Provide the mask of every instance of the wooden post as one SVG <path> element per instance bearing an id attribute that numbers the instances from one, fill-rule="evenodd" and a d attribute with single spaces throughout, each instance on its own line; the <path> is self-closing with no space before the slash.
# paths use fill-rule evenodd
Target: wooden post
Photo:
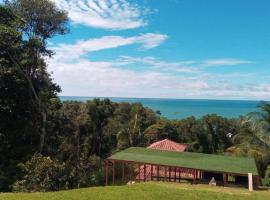
<path id="1" fill-rule="evenodd" d="M 141 165 L 142 164 L 138 163 L 138 180 L 140 183 L 141 175 L 140 177 L 141 173 L 141 168 L 140 170 L 141 166 Z"/>
<path id="2" fill-rule="evenodd" d="M 105 160 L 105 184 L 107 187 L 108 183 L 108 160 Z"/>
<path id="3" fill-rule="evenodd" d="M 196 170 L 193 170 L 193 184 L 195 184 L 196 174 Z"/>
<path id="4" fill-rule="evenodd" d="M 204 177 L 204 172 L 202 170 L 201 173 L 200 177 L 203 181 Z"/>
<path id="5" fill-rule="evenodd" d="M 227 174 L 225 172 L 223 175 L 223 178 L 224 188 L 227 184 Z"/>
<path id="6" fill-rule="evenodd" d="M 176 182 L 176 166 L 174 169 L 174 182 Z"/>
<path id="7" fill-rule="evenodd" d="M 256 188 L 254 189 L 258 189 L 260 185 L 260 176 L 256 176 Z"/>
<path id="8" fill-rule="evenodd" d="M 159 165 L 157 165 L 157 181 L 159 181 Z"/>
<path id="9" fill-rule="evenodd" d="M 113 167 L 112 179 L 112 183 L 114 186 L 115 182 L 115 161 L 114 160 L 112 161 Z"/>
<path id="10" fill-rule="evenodd" d="M 144 183 L 146 180 L 146 164 L 144 164 Z"/>
<path id="11" fill-rule="evenodd" d="M 165 179 L 164 177 L 163 181 L 167 181 L 167 167 L 165 165 Z"/>
<path id="12" fill-rule="evenodd" d="M 169 182 L 171 182 L 171 167 L 169 167 Z"/>
<path id="13" fill-rule="evenodd" d="M 179 184 L 181 181 L 181 168 L 178 168 L 179 174 Z"/>
<path id="14" fill-rule="evenodd" d="M 124 171 L 125 164 L 123 160 L 122 165 L 122 185 L 124 182 L 124 173 L 125 169 Z"/>
<path id="15" fill-rule="evenodd" d="M 153 177 L 153 165 L 151 163 L 151 182 L 153 180 L 152 175 Z"/>
<path id="16" fill-rule="evenodd" d="M 135 163 L 131 162 L 130 165 L 130 181 L 133 181 L 133 171 L 134 169 L 133 164 Z"/>

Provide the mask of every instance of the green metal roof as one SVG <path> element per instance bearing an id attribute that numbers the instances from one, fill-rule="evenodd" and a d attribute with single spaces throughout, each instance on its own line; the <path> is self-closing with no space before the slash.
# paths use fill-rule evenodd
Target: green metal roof
<path id="1" fill-rule="evenodd" d="M 152 164 L 157 164 L 167 166 L 188 168 L 193 169 L 197 169 L 206 171 L 219 172 L 224 172 L 238 174 L 246 174 L 251 173 L 254 175 L 258 175 L 257 167 L 253 158 L 244 157 L 240 157 L 220 155 L 207 154 L 187 152 L 174 152 L 158 150 L 149 149 L 138 147 L 132 147 L 114 154 L 110 157 L 108 159 L 114 160 L 131 161 Z"/>

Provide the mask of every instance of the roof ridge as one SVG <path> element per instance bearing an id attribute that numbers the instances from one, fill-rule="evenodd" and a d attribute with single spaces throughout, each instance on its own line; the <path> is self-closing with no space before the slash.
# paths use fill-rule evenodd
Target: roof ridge
<path id="1" fill-rule="evenodd" d="M 182 152 L 186 149 L 187 145 L 186 144 L 178 143 L 167 138 L 162 140 L 161 140 L 153 143 L 146 148 L 151 149 L 155 149 L 171 151 Z"/>

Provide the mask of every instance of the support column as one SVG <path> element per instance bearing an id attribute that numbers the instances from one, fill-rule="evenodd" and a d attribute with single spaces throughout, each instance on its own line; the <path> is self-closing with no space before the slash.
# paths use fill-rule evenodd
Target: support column
<path id="1" fill-rule="evenodd" d="M 171 182 L 171 167 L 169 167 L 169 182 Z"/>
<path id="2" fill-rule="evenodd" d="M 138 163 L 138 180 L 140 183 L 141 179 L 140 181 L 141 177 L 141 165 L 142 164 Z"/>
<path id="3" fill-rule="evenodd" d="M 159 181 L 159 165 L 157 165 L 157 181 Z"/>
<path id="4" fill-rule="evenodd" d="M 258 189 L 261 184 L 260 176 L 259 175 L 255 176 L 257 177 L 257 183 L 256 187 L 258 187 L 255 189 Z"/>
<path id="5" fill-rule="evenodd" d="M 153 165 L 151 163 L 151 182 L 153 179 Z"/>
<path id="6" fill-rule="evenodd" d="M 196 176 L 196 170 L 193 170 L 193 184 L 195 184 L 196 180 L 195 182 Z"/>
<path id="7" fill-rule="evenodd" d="M 107 187 L 108 183 L 108 160 L 105 160 L 105 184 Z"/>
<path id="8" fill-rule="evenodd" d="M 223 178 L 224 188 L 227 184 L 227 174 L 225 172 L 223 175 Z"/>
<path id="9" fill-rule="evenodd" d="M 248 184 L 249 188 L 248 186 L 249 190 L 249 191 L 253 191 L 253 178 L 252 173 L 248 173 Z"/>
<path id="10" fill-rule="evenodd" d="M 174 182 L 176 182 L 176 166 L 174 169 Z"/>
<path id="11" fill-rule="evenodd" d="M 167 167 L 165 165 L 165 178 L 162 180 L 167 181 Z"/>
<path id="12" fill-rule="evenodd" d="M 144 163 L 144 183 L 146 180 L 146 165 Z"/>
<path id="13" fill-rule="evenodd" d="M 254 189 L 258 189 L 260 185 L 260 177 L 259 176 L 255 176 L 253 177 L 254 181 Z"/>
<path id="14" fill-rule="evenodd" d="M 124 171 L 125 164 L 123 160 L 122 165 L 122 185 L 124 182 L 124 180 L 125 176 L 124 178 L 125 169 Z"/>
<path id="15" fill-rule="evenodd" d="M 132 161 L 130 164 L 130 180 L 132 183 L 133 179 L 133 174 L 134 166 L 133 168 L 134 163 Z"/>
<path id="16" fill-rule="evenodd" d="M 114 186 L 115 182 L 115 161 L 113 160 L 112 162 L 113 166 L 112 179 L 112 183 Z"/>
<path id="17" fill-rule="evenodd" d="M 181 181 L 181 168 L 178 168 L 179 174 L 179 184 Z"/>

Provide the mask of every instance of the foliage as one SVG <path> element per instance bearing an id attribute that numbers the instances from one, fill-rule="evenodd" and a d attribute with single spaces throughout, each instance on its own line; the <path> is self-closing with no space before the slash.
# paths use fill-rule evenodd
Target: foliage
<path id="1" fill-rule="evenodd" d="M 264 178 L 262 180 L 263 185 L 269 187 L 270 187 L 270 165 L 268 165 L 266 169 Z"/>
<path id="2" fill-rule="evenodd" d="M 54 82 L 47 70 L 46 58 L 53 55 L 52 51 L 47 48 L 47 40 L 57 35 L 68 33 L 68 19 L 66 11 L 59 9 L 51 0 L 6 0 L 4 4 L 0 6 L 0 162 L 0 191 L 9 191 L 13 188 L 17 190 L 29 191 L 42 190 L 55 190 L 67 188 L 74 188 L 99 185 L 103 184 L 102 161 L 114 152 L 133 146 L 145 147 L 153 142 L 166 138 L 189 145 L 188 151 L 219 154 L 227 153 L 245 156 L 255 157 L 262 177 L 266 168 L 270 161 L 270 103 L 261 103 L 259 112 L 253 113 L 240 119 L 228 119 L 215 115 L 208 115 L 198 119 L 191 117 L 180 120 L 170 120 L 161 118 L 160 113 L 145 107 L 140 103 L 115 103 L 107 99 L 96 99 L 86 102 L 79 102 L 73 101 L 61 102 L 57 95 L 62 89 Z M 45 168 L 51 166 L 53 171 L 48 180 L 43 177 L 32 182 L 28 180 L 30 176 L 35 176 L 29 169 L 37 170 L 41 167 Z M 44 176 L 45 171 L 37 171 L 36 175 Z M 61 175 L 60 170 L 66 170 L 67 177 Z M 25 163 L 23 169 L 18 168 L 18 163 Z"/>
<path id="3" fill-rule="evenodd" d="M 50 55 L 49 51 L 46 47 L 46 39 L 55 35 L 62 29 L 65 24 L 64 12 L 60 11 L 64 15 L 60 18 L 64 21 L 59 20 L 54 22 L 53 27 L 49 26 L 51 18 L 58 16 L 57 8 L 51 2 L 46 0 L 40 1 L 33 0 L 23 1 L 7 1 L 4 6 L 0 5 L 0 96 L 0 159 L 4 161 L 0 163 L 0 170 L 4 180 L 0 187 L 0 191 L 5 191 L 10 189 L 9 187 L 16 178 L 20 175 L 17 166 L 19 162 L 24 161 L 38 151 L 38 146 L 43 152 L 46 137 L 47 119 L 47 110 L 50 105 L 52 98 L 57 98 L 56 93 L 60 91 L 60 87 L 53 83 L 52 79 L 47 71 L 44 55 Z M 43 16 L 37 20 L 32 21 L 25 18 L 29 10 L 34 16 Z M 49 6 L 52 12 L 48 13 L 51 17 L 44 15 L 45 11 Z M 25 27 L 31 28 L 32 34 L 27 34 Z M 42 30 L 38 28 L 42 26 Z"/>
<path id="4" fill-rule="evenodd" d="M 234 145 L 227 149 L 227 153 L 228 152 L 235 155 L 246 156 L 254 157 L 256 159 L 259 170 L 261 175 L 263 176 L 267 166 L 270 162 L 270 128 L 269 130 L 270 124 L 270 113 L 269 104 L 264 102 L 259 105 L 260 112 L 251 113 L 248 115 L 240 119 L 238 123 L 238 127 L 239 127 L 237 132 L 232 139 Z"/>
<path id="5" fill-rule="evenodd" d="M 48 0 L 6 0 L 5 3 L 8 7 L 12 9 L 14 13 L 21 17 L 24 22 L 24 26 L 22 27 L 22 31 L 30 38 L 38 38 L 42 40 L 40 41 L 44 41 L 47 39 L 59 34 L 62 35 L 68 32 L 67 24 L 68 20 L 66 11 L 61 10 L 57 8 L 55 4 Z"/>
<path id="6" fill-rule="evenodd" d="M 39 154 L 35 154 L 30 160 L 25 163 L 22 163 L 19 165 L 25 173 L 21 180 L 16 181 L 13 185 L 13 191 L 22 191 L 26 192 L 43 191 L 55 191 L 60 189 L 64 189 L 68 188 L 69 180 L 70 179 L 69 175 L 70 175 L 65 164 L 51 158 L 43 156 Z"/>

